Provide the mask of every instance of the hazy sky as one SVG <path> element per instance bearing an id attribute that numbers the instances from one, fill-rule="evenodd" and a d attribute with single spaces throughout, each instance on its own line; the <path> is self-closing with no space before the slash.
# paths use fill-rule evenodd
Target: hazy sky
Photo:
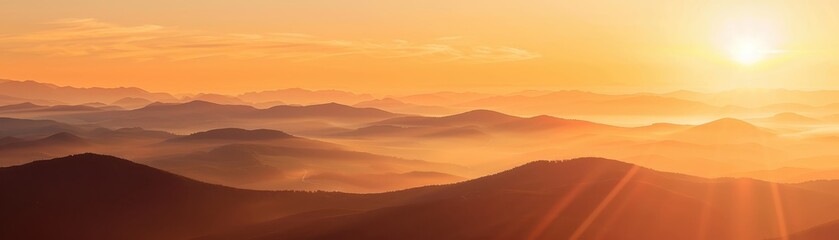
<path id="1" fill-rule="evenodd" d="M 669 0 L 609 1 L 568 1 L 546 0 L 514 1 L 482 0 L 353 1 L 345 0 L 223 0 L 136 1 L 86 0 L 72 1 L 0 0 L 0 78 L 36 80 L 64 85 L 89 86 L 137 86 L 157 91 L 236 93 L 255 90 L 294 87 L 343 89 L 372 92 L 406 92 L 432 90 L 454 90 L 513 91 L 523 89 L 580 89 L 606 91 L 659 91 L 675 89 L 721 89 L 737 87 L 839 88 L 839 61 L 839 4 L 828 1 L 677 1 Z"/>

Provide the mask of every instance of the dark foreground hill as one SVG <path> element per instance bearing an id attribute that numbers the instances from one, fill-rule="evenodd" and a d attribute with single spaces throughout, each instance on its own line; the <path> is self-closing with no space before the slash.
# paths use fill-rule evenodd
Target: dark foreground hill
<path id="1" fill-rule="evenodd" d="M 826 181 L 815 186 L 787 185 L 747 179 L 708 179 L 656 171 L 612 160 L 589 158 L 550 162 L 546 161 L 533 162 L 498 174 L 454 184 L 419 188 L 387 193 L 362 195 L 335 193 L 273 192 L 242 190 L 201 183 L 124 160 L 101 155 L 85 154 L 0 169 L 0 191 L 5 195 L 0 210 L 0 239 L 180 239 L 200 236 L 204 239 L 766 239 L 801 231 L 839 219 L 839 195 L 830 192 L 837 183 Z"/>
<path id="2" fill-rule="evenodd" d="M 289 217 L 204 239 L 764 239 L 807 228 L 839 217 L 839 213 L 834 207 L 839 201 L 833 194 L 785 185 L 746 179 L 707 179 L 655 171 L 611 160 L 589 158 L 555 162 L 535 162 L 498 174 L 466 182 L 439 187 L 403 205 L 356 213 L 341 212 L 325 216 L 324 212 Z"/>
<path id="3" fill-rule="evenodd" d="M 326 192 L 313 193 L 284 191 L 276 192 L 244 190 L 203 183 L 114 157 L 91 154 L 81 154 L 51 160 L 39 161 L 12 167 L 0 168 L 0 190 L 3 194 L 0 206 L 0 239 L 185 239 L 236 226 L 251 224 L 301 212 L 330 208 L 363 210 L 382 206 L 383 202 L 366 200 L 369 196 Z"/>

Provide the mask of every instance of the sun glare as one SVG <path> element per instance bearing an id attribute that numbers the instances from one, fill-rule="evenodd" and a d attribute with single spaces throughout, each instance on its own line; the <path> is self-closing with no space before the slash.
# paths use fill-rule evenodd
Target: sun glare
<path id="1" fill-rule="evenodd" d="M 753 65 L 765 59 L 770 52 L 764 43 L 757 39 L 749 38 L 743 38 L 738 40 L 731 46 L 730 53 L 732 59 L 738 63 L 744 65 Z"/>

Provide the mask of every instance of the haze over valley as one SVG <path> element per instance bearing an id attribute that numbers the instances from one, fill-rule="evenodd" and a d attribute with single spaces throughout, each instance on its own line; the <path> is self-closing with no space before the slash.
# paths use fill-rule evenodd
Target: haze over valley
<path id="1" fill-rule="evenodd" d="M 383 1 L 289 0 L 285 1 L 127 0 L 28 1 L 3 0 L 0 7 L 0 240 L 196 239 L 205 240 L 417 239 L 483 240 L 488 239 L 683 239 L 746 240 L 835 239 L 839 232 L 839 83 L 839 20 L 834 1 L 673 1 L 655 0 L 549 1 L 537 0 Z"/>

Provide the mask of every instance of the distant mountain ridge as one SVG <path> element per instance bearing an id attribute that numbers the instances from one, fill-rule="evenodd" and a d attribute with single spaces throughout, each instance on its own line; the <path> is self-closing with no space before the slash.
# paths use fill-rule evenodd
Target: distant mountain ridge
<path id="1" fill-rule="evenodd" d="M 152 93 L 139 88 L 130 87 L 108 88 L 95 87 L 91 88 L 80 88 L 68 86 L 59 86 L 52 84 L 29 81 L 10 81 L 0 82 L 0 95 L 23 98 L 30 98 L 35 97 L 72 104 L 80 104 L 90 102 L 113 102 L 126 97 L 131 97 L 160 100 L 165 100 L 176 99 L 168 93 Z"/>
<path id="2" fill-rule="evenodd" d="M 401 116 L 402 115 L 372 108 L 358 108 L 335 103 L 331 103 L 301 106 L 282 105 L 264 109 L 257 108 L 249 105 L 232 105 L 220 104 L 204 101 L 197 100 L 184 103 L 171 103 L 155 102 L 141 108 L 130 110 L 115 110 L 57 115 L 50 117 L 68 122 L 79 122 L 119 128 L 130 127 L 139 127 L 172 131 L 190 131 L 234 127 L 246 127 L 247 123 L 257 121 L 275 125 L 267 126 L 263 125 L 258 128 L 271 128 L 284 122 L 312 122 L 316 124 L 327 125 L 331 123 L 352 123 L 365 122 Z M 285 124 L 289 127 L 305 126 L 297 124 Z"/>

